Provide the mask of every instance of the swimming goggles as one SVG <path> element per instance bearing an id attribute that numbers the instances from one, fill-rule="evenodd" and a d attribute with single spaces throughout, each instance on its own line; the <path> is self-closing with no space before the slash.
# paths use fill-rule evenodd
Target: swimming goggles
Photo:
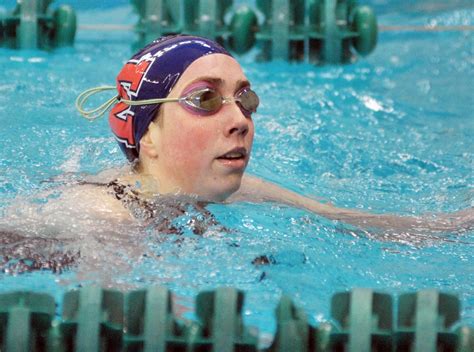
<path id="1" fill-rule="evenodd" d="M 129 100 L 118 97 L 113 97 L 95 109 L 86 111 L 83 107 L 86 101 L 93 95 L 102 91 L 109 90 L 115 90 L 116 88 L 112 86 L 107 86 L 92 88 L 87 90 L 80 94 L 76 100 L 76 108 L 86 119 L 93 120 L 102 116 L 115 102 L 120 102 L 130 106 L 158 104 L 170 102 L 177 102 L 185 109 L 197 115 L 206 116 L 212 115 L 218 112 L 224 104 L 235 102 L 246 117 L 250 117 L 252 113 L 256 112 L 259 103 L 259 99 L 256 93 L 248 87 L 241 88 L 233 97 L 224 97 L 215 89 L 209 86 L 202 85 L 192 88 L 188 88 L 180 98 L 168 98 L 137 100 Z"/>

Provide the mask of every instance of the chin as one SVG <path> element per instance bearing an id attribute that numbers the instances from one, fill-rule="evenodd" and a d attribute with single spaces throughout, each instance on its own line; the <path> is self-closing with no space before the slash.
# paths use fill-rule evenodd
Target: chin
<path id="1" fill-rule="evenodd" d="M 222 202 L 224 201 L 234 193 L 239 190 L 241 183 L 242 177 L 239 177 L 238 180 L 233 180 L 233 182 L 226 182 L 225 184 L 219 185 L 218 189 L 216 189 L 216 184 L 211 185 L 212 189 L 212 191 L 208 192 L 206 198 L 211 201 L 216 202 Z"/>

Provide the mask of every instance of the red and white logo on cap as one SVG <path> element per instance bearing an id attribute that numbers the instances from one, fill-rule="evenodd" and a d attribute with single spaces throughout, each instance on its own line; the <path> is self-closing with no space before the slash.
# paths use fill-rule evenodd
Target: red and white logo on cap
<path id="1" fill-rule="evenodd" d="M 117 87 L 121 98 L 129 100 L 134 100 L 138 95 L 143 81 L 155 58 L 148 54 L 138 60 L 132 60 L 128 61 L 117 77 Z M 136 142 L 134 136 L 134 113 L 129 105 L 119 102 L 112 109 L 109 115 L 109 123 L 113 132 L 118 140 L 129 148 L 136 148 Z"/>

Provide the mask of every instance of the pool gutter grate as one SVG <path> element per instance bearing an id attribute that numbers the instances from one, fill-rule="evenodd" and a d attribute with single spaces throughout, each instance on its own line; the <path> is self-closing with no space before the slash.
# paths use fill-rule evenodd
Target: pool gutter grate
<path id="1" fill-rule="evenodd" d="M 55 318 L 55 303 L 52 297 L 45 294 L 29 292 L 15 292 L 0 295 L 0 351 L 14 352 L 35 351 L 217 351 L 221 352 L 242 351 L 281 352 L 358 351 L 407 351 L 420 352 L 441 351 L 472 352 L 474 348 L 474 328 L 470 326 L 458 326 L 460 303 L 456 296 L 430 289 L 398 296 L 398 305 L 394 305 L 394 296 L 369 289 L 357 289 L 333 295 L 331 306 L 332 323 L 323 323 L 316 327 L 310 324 L 305 313 L 295 305 L 289 297 L 283 295 L 276 310 L 277 331 L 270 346 L 262 349 L 258 345 L 259 338 L 257 330 L 245 326 L 242 316 L 244 293 L 234 288 L 224 287 L 199 293 L 196 298 L 196 311 L 197 321 L 186 321 L 173 314 L 171 293 L 166 287 L 156 286 L 147 289 L 124 293 L 93 286 L 65 293 L 61 318 Z"/>

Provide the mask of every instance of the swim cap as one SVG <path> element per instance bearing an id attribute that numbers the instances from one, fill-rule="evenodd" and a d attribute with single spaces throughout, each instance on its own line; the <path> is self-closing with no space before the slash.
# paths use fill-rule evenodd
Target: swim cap
<path id="1" fill-rule="evenodd" d="M 128 100 L 138 100 L 166 98 L 188 66 L 200 57 L 217 53 L 231 55 L 228 51 L 214 41 L 201 37 L 185 35 L 175 35 L 161 38 L 152 42 L 137 53 L 126 63 L 117 77 L 117 88 L 119 97 Z M 109 124 L 119 143 L 122 150 L 130 161 L 139 157 L 139 141 L 146 132 L 149 125 L 156 115 L 161 104 L 141 105 L 134 106 L 118 101 L 109 113 Z"/>

